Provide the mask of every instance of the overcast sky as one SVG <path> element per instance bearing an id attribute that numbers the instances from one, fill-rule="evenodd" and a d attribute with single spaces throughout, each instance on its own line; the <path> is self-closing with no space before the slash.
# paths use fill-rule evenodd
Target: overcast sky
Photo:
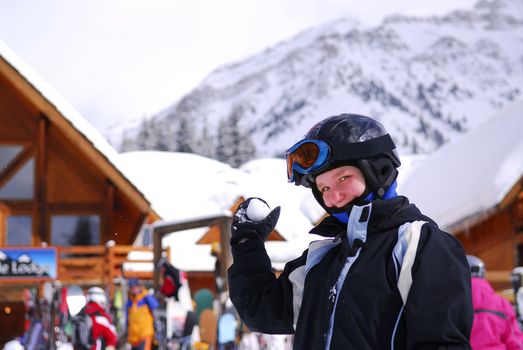
<path id="1" fill-rule="evenodd" d="M 378 25 L 384 16 L 397 13 L 420 16 L 441 15 L 455 9 L 467 9 L 473 7 L 473 0 L 243 0 L 13 0 L 0 0 L 0 38 L 78 110 L 86 118 L 106 136 L 119 124 L 139 120 L 155 113 L 172 104 L 195 87 L 213 70 L 224 64 L 236 61 L 257 53 L 310 27 L 344 17 L 354 18 L 367 25 Z"/>

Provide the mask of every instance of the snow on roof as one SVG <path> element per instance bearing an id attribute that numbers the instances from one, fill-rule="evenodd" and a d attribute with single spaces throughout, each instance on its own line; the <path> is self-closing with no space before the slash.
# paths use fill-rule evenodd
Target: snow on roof
<path id="1" fill-rule="evenodd" d="M 401 166 L 398 169 L 398 173 L 397 181 L 398 183 L 397 192 L 401 194 L 402 192 L 403 184 L 408 181 L 409 176 L 416 170 L 429 155 L 423 154 L 418 154 L 414 155 L 408 154 L 410 155 L 400 155 Z"/>
<path id="2" fill-rule="evenodd" d="M 162 241 L 162 247 L 171 247 L 170 261 L 175 267 L 183 271 L 214 271 L 216 258 L 211 255 L 211 244 L 195 244 L 209 228 L 199 228 L 184 231 L 179 231 L 165 236 Z"/>
<path id="3" fill-rule="evenodd" d="M 283 263 L 300 255 L 310 240 L 318 237 L 308 234 L 314 222 L 323 215 L 323 209 L 316 203 L 309 189 L 288 184 L 285 173 L 286 165 L 284 159 L 259 159 L 251 161 L 236 169 L 218 161 L 197 155 L 186 153 L 151 151 L 137 151 L 120 154 L 119 165 L 128 173 L 130 178 L 145 194 L 151 201 L 152 207 L 168 222 L 190 221 L 196 218 L 220 215 L 229 210 L 238 198 L 259 197 L 267 201 L 271 207 L 282 206 L 281 213 L 276 229 L 287 240 L 283 242 L 267 242 L 267 249 L 275 268 L 283 267 Z M 177 268 L 187 271 L 210 271 L 214 269 L 214 258 L 210 253 L 210 245 L 197 245 L 196 243 L 208 229 L 206 227 L 169 234 L 163 240 L 163 245 L 172 247 L 171 261 Z"/>
<path id="4" fill-rule="evenodd" d="M 126 177 L 125 173 L 115 165 L 118 157 L 117 152 L 98 131 L 95 127 L 91 124 L 64 98 L 54 89 L 49 85 L 28 65 L 0 39 L 0 56 L 5 60 L 38 92 L 51 104 L 59 111 L 62 116 L 92 144 L 94 148 L 98 150 L 116 169 Z"/>
<path id="5" fill-rule="evenodd" d="M 488 211 L 499 204 L 523 174 L 523 101 L 519 100 L 497 115 L 453 142 L 445 146 L 421 163 L 408 177 L 402 186 L 401 192 L 406 195 L 419 206 L 420 210 L 432 218 L 443 228 L 447 228 L 471 217 Z"/>
<path id="6" fill-rule="evenodd" d="M 237 177 L 241 177 L 241 173 L 228 165 L 212 159 L 189 153 L 150 151 L 136 151 L 121 154 L 117 164 L 127 173 L 129 177 L 143 192 L 150 201 L 153 209 L 165 220 L 172 220 L 191 219 L 197 217 L 217 215 L 223 213 L 222 206 L 233 202 L 237 195 L 235 183 Z"/>
<path id="7" fill-rule="evenodd" d="M 313 198 L 309 189 L 288 184 L 285 174 L 286 165 L 284 159 L 259 159 L 248 162 L 237 170 L 216 160 L 189 153 L 150 151 L 136 151 L 121 154 L 117 163 L 127 173 L 130 178 L 145 194 L 151 201 L 153 208 L 166 220 L 191 220 L 195 218 L 222 214 L 231 207 L 238 198 L 259 197 L 265 200 L 272 207 L 281 205 L 282 213 L 276 229 L 287 239 L 291 239 L 311 229 L 313 222 L 323 215 L 322 209 Z"/>
<path id="8" fill-rule="evenodd" d="M 249 174 L 240 191 L 244 198 L 253 197 L 259 197 L 265 200 L 271 208 L 281 205 L 281 214 L 276 228 L 287 241 L 302 236 L 305 232 L 309 232 L 313 224 L 324 214 L 323 210 L 313 197 L 311 190 L 301 186 L 296 186 L 287 182 L 286 169 L 286 161 L 283 159 L 258 159 L 249 162 L 241 166 L 239 169 Z"/>

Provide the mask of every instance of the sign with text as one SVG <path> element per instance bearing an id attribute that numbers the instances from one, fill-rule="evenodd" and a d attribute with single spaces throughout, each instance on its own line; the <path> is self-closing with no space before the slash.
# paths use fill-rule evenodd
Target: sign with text
<path id="1" fill-rule="evenodd" d="M 57 275 L 57 253 L 55 248 L 0 248 L 0 279 L 56 279 Z"/>

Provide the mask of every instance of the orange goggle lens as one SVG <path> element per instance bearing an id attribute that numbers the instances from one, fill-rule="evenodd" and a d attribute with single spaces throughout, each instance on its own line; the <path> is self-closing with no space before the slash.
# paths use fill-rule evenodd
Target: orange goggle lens
<path id="1" fill-rule="evenodd" d="M 287 155 L 287 164 L 288 178 L 291 179 L 293 178 L 293 172 L 297 165 L 300 169 L 309 169 L 317 162 L 320 151 L 318 145 L 312 142 L 308 142 L 304 143 Z"/>

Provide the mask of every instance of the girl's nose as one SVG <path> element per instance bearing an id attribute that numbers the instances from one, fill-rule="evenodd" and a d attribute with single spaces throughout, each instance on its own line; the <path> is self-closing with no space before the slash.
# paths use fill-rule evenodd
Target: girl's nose
<path id="1" fill-rule="evenodd" d="M 339 191 L 335 190 L 333 190 L 329 192 L 329 196 L 328 201 L 326 198 L 325 201 L 326 202 L 325 204 L 329 207 L 340 207 L 340 204 L 343 204 L 344 198 L 343 194 Z"/>

